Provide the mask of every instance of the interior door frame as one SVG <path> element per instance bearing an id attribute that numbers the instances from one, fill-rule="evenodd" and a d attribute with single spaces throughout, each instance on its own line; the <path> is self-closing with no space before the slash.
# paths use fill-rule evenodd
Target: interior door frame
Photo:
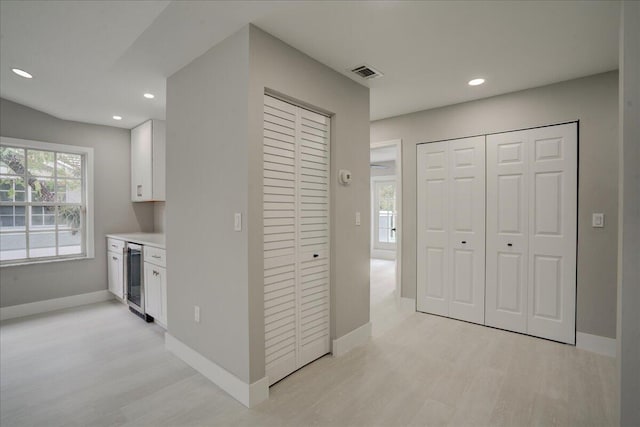
<path id="1" fill-rule="evenodd" d="M 396 168 L 396 206 L 397 210 L 396 233 L 396 255 L 395 259 L 396 265 L 396 288 L 395 297 L 397 301 L 400 301 L 402 292 L 402 237 L 403 225 L 402 214 L 403 208 L 402 199 L 402 139 L 389 140 L 370 143 L 370 150 L 373 149 L 388 147 L 396 147 L 395 164 Z"/>

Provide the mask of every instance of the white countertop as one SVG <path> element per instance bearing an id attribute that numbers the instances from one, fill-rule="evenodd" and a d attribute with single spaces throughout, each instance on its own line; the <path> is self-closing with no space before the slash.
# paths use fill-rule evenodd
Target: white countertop
<path id="1" fill-rule="evenodd" d="M 139 244 L 157 247 L 160 248 L 165 249 L 165 235 L 162 233 L 146 233 L 139 232 L 135 233 L 129 233 L 107 234 L 106 237 L 117 239 Z"/>

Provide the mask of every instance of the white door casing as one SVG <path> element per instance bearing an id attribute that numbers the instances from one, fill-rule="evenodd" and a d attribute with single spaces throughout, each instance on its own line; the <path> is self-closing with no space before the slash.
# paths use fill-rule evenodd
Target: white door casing
<path id="1" fill-rule="evenodd" d="M 275 98 L 265 95 L 264 118 L 264 180 L 263 184 L 264 208 L 265 362 L 270 385 L 304 365 L 330 351 L 329 328 L 329 118 L 303 109 Z"/>

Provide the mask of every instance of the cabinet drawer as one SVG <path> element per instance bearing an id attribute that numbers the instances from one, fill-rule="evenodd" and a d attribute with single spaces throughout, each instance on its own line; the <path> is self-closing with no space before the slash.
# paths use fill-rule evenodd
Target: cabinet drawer
<path id="1" fill-rule="evenodd" d="M 159 266 L 166 267 L 166 250 L 148 246 L 144 246 L 144 261 L 154 264 Z"/>
<path id="2" fill-rule="evenodd" d="M 125 242 L 124 241 L 111 238 L 107 238 L 107 247 L 108 251 L 112 252 L 116 252 L 120 254 L 122 254 L 125 246 Z"/>

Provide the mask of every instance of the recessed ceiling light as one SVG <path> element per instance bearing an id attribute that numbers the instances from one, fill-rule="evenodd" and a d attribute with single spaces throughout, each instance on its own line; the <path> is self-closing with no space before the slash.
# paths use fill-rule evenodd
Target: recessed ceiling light
<path id="1" fill-rule="evenodd" d="M 115 120 L 122 120 L 122 117 L 117 115 L 114 115 L 113 118 Z"/>
<path id="2" fill-rule="evenodd" d="M 29 79 L 33 78 L 33 76 L 29 73 L 21 69 L 17 68 L 12 68 L 12 71 L 19 76 Z"/>
<path id="3" fill-rule="evenodd" d="M 475 86 L 483 84 L 485 81 L 485 79 L 481 78 L 475 78 L 477 79 L 473 79 L 468 82 L 468 85 L 473 86 Z"/>
<path id="4" fill-rule="evenodd" d="M 150 93 L 145 93 L 143 96 L 148 99 L 152 99 L 156 96 Z"/>

